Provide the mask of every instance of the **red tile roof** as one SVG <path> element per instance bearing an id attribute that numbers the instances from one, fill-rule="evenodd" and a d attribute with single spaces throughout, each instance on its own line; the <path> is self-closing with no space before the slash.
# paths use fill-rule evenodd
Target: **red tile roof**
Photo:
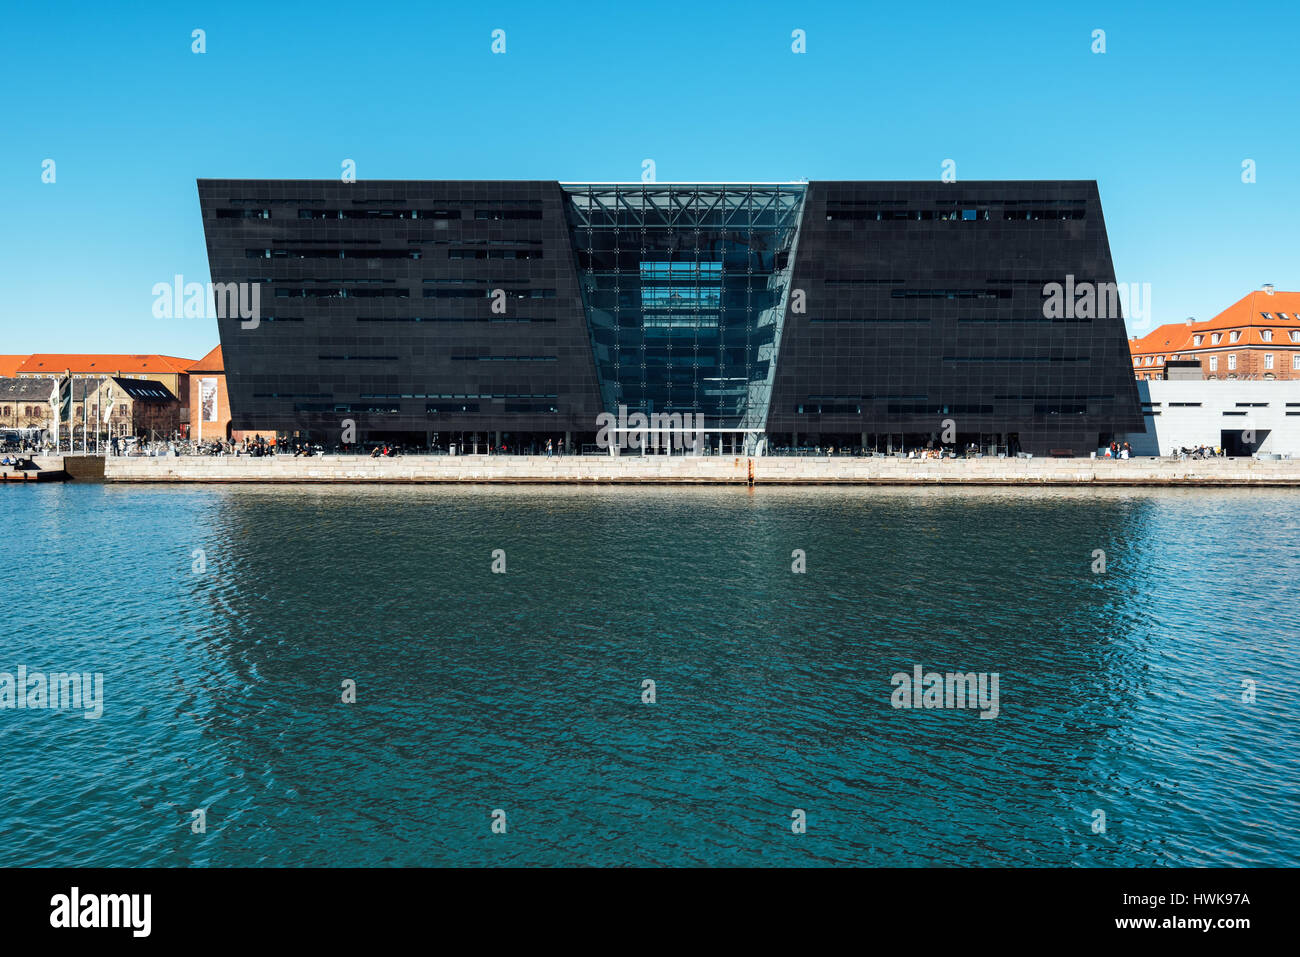
<path id="1" fill-rule="evenodd" d="M 203 372 L 224 373 L 224 363 L 221 345 L 217 345 L 202 358 L 190 364 L 188 371 L 194 373 Z"/>
<path id="2" fill-rule="evenodd" d="M 152 354 L 33 354 L 17 367 L 17 375 L 58 374 L 70 369 L 74 374 L 176 374 L 185 374 L 193 360 L 176 357 Z"/>
<path id="3" fill-rule="evenodd" d="M 1290 331 L 1300 331 L 1300 292 L 1277 291 L 1271 294 L 1258 290 L 1250 293 L 1208 321 L 1189 323 L 1171 323 L 1160 326 L 1145 336 L 1129 342 L 1131 356 L 1183 354 L 1189 352 L 1218 349 L 1228 346 L 1275 346 L 1291 342 Z M 1211 333 L 1224 333 L 1220 343 L 1211 343 Z M 1243 334 L 1235 343 L 1227 333 L 1239 331 Z M 1272 340 L 1266 342 L 1262 335 L 1263 330 L 1272 330 Z M 1200 345 L 1195 344 L 1195 335 L 1205 336 Z"/>
<path id="4" fill-rule="evenodd" d="M 29 358 L 27 355 L 0 355 L 0 378 L 11 378 L 15 376 L 19 367 Z"/>

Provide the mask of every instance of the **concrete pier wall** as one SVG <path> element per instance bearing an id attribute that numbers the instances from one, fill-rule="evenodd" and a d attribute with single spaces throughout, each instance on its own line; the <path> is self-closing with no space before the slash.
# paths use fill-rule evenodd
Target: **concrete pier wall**
<path id="1" fill-rule="evenodd" d="M 409 456 L 386 459 L 328 455 L 314 458 L 264 457 L 109 458 L 105 464 L 105 481 L 120 483 L 476 483 L 529 484 L 748 484 L 752 475 L 754 485 L 795 484 L 940 485 L 1300 486 L 1300 460 L 1221 459 L 1175 462 L 1150 457 L 1119 461 L 1080 459 L 1029 459 L 912 460 L 895 458 L 673 457 Z"/>

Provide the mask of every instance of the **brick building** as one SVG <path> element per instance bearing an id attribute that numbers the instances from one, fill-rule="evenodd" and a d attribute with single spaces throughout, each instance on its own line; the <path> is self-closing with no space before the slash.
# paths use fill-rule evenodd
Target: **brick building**
<path id="1" fill-rule="evenodd" d="M 68 442 L 69 432 L 79 448 L 86 434 L 92 444 L 97 431 L 102 438 L 136 436 L 148 439 L 168 438 L 180 432 L 180 401 L 161 383 L 154 380 L 109 376 L 73 378 L 69 416 L 62 419 L 60 442 Z M 52 377 L 0 378 L 0 429 L 41 429 L 53 440 L 50 400 L 53 383 Z"/>
<path id="2" fill-rule="evenodd" d="M 90 414 L 92 423 L 97 419 L 103 424 L 102 428 L 109 436 L 136 436 L 147 440 L 168 439 L 181 433 L 182 408 L 177 397 L 160 381 L 111 376 L 101 381 L 90 397 Z M 74 425 L 81 422 L 79 409 L 74 409 Z M 106 424 L 101 411 L 108 412 Z"/>
<path id="3" fill-rule="evenodd" d="M 50 380 L 23 379 L 11 377 L 0 378 L 0 428 L 17 429 L 46 428 L 50 421 L 49 399 L 52 387 Z"/>
<path id="4" fill-rule="evenodd" d="M 25 378 L 62 376 L 70 371 L 74 379 L 114 377 L 158 382 L 179 402 L 180 422 L 189 421 L 189 410 L 186 404 L 190 394 L 188 369 L 194 360 L 177 357 L 152 354 L 46 354 L 38 353 L 28 357 L 17 367 L 16 376 Z"/>
<path id="5" fill-rule="evenodd" d="M 1129 343 L 1135 379 L 1152 380 L 1167 378 L 1165 368 L 1171 362 L 1199 362 L 1203 379 L 1240 379 L 1279 380 L 1300 379 L 1300 292 L 1275 291 L 1271 285 L 1250 293 L 1208 321 L 1164 324 L 1143 337 L 1131 339 Z"/>
<path id="6" fill-rule="evenodd" d="M 262 437 L 272 441 L 277 436 L 273 430 L 264 432 L 231 429 L 231 415 L 222 348 L 219 344 L 202 358 L 188 366 L 189 393 L 188 402 L 189 417 L 182 425 L 182 430 L 189 438 L 200 441 L 227 440 L 239 442 L 246 438 Z"/>

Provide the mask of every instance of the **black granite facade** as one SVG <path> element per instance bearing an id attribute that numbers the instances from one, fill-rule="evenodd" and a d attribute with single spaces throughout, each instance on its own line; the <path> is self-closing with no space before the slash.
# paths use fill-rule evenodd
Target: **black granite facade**
<path id="1" fill-rule="evenodd" d="M 1118 308 L 1107 319 L 1070 307 L 1071 316 L 1045 317 L 1044 290 L 1049 284 L 1116 282 L 1096 182 L 1070 182 L 818 182 L 808 185 L 790 285 L 794 301 L 803 292 L 803 312 L 793 300 L 785 322 L 766 431 L 775 444 L 892 447 L 924 445 L 950 435 L 956 445 L 998 446 L 1044 454 L 1060 449 L 1084 454 L 1119 433 L 1143 430 L 1123 319 Z"/>
<path id="2" fill-rule="evenodd" d="M 333 445 L 351 421 L 359 438 L 467 444 L 473 436 L 522 449 L 568 435 L 574 444 L 593 441 L 601 411 L 703 412 L 709 425 L 765 429 L 769 445 L 893 448 L 936 442 L 1084 453 L 1118 433 L 1143 430 L 1121 315 L 1044 315 L 1044 289 L 1050 283 L 1114 283 L 1114 273 L 1095 182 L 820 183 L 773 186 L 633 184 L 594 186 L 538 181 L 199 181 L 199 191 L 213 282 L 259 283 L 260 320 L 218 319 L 234 428 L 297 432 Z"/>
<path id="3" fill-rule="evenodd" d="M 595 430 L 600 398 L 569 237 L 563 193 L 556 182 L 382 182 L 200 180 L 198 186 L 213 282 L 261 283 L 261 320 L 255 325 L 235 317 L 218 319 L 234 428 L 299 432 L 333 445 L 352 421 L 358 439 L 393 439 L 420 445 L 435 438 L 440 446 L 475 435 L 518 448 L 522 435 L 578 438 Z"/>

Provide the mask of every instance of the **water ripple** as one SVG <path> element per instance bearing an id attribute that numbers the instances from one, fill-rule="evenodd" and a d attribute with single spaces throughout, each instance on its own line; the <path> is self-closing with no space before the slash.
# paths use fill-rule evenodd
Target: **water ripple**
<path id="1" fill-rule="evenodd" d="M 128 488 L 72 485 L 6 489 L 0 500 L 11 547 L 0 577 L 11 599 L 0 670 L 102 671 L 107 701 L 101 720 L 50 711 L 0 710 L 2 865 L 780 865 L 1293 866 L 1300 862 L 1295 628 L 1300 606 L 1294 587 L 1300 521 L 1290 491 L 1013 489 Z M 999 713 L 891 707 L 891 674 L 923 670 L 999 673 Z M 806 811 L 807 834 L 791 832 L 793 809 Z M 507 812 L 507 834 L 490 830 L 495 808 Z M 505 550 L 507 573 L 492 574 L 493 549 Z M 640 701 L 645 678 L 655 680 L 656 704 Z M 192 833 L 193 810 L 206 809 L 206 832 Z M 791 573 L 794 549 L 804 551 L 807 573 Z M 341 703 L 345 681 L 356 682 L 356 704 Z"/>

